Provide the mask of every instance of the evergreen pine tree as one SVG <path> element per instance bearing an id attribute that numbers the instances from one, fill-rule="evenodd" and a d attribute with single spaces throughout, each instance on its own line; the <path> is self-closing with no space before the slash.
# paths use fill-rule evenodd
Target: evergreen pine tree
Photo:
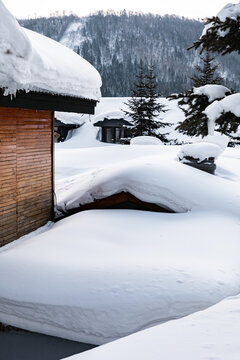
<path id="1" fill-rule="evenodd" d="M 202 66 L 198 65 L 195 67 L 196 71 L 196 72 L 192 78 L 194 87 L 198 87 L 203 86 L 209 84 L 221 84 L 222 80 L 223 80 L 222 77 L 216 75 L 216 71 L 218 68 L 218 64 L 214 63 L 213 64 L 215 57 L 211 57 L 209 51 L 206 51 L 205 56 L 199 56 L 202 61 Z"/>
<path id="2" fill-rule="evenodd" d="M 156 136 L 162 141 L 166 143 L 168 141 L 166 137 L 167 134 L 162 134 L 158 132 L 156 135 L 156 130 L 164 127 L 169 124 L 163 122 L 155 118 L 162 112 L 166 112 L 165 106 L 159 102 L 159 97 L 161 96 L 157 91 L 157 86 L 156 77 L 154 73 L 154 66 L 151 60 L 150 68 L 149 69 L 149 73 L 145 75 L 147 96 L 146 103 L 146 114 L 148 121 L 146 127 L 147 135 L 152 136 Z"/>
<path id="3" fill-rule="evenodd" d="M 159 138 L 164 142 L 167 142 L 166 134 L 156 134 L 156 130 L 167 125 L 168 124 L 163 123 L 156 119 L 160 112 L 165 112 L 164 105 L 160 104 L 158 100 L 159 95 L 156 89 L 157 87 L 156 78 L 153 72 L 153 65 L 152 63 L 149 70 L 149 74 L 144 75 L 142 61 L 139 68 L 139 72 L 136 76 L 137 80 L 134 84 L 134 88 L 132 91 L 133 94 L 126 104 L 129 108 L 129 111 L 124 111 L 126 115 L 131 116 L 134 126 L 131 131 L 131 136 L 140 136 L 144 135 L 151 136 L 155 136 Z"/>
<path id="4" fill-rule="evenodd" d="M 146 108 L 146 99 L 147 95 L 146 88 L 145 77 L 143 71 L 143 64 L 141 60 L 139 67 L 139 72 L 136 76 L 136 81 L 132 90 L 132 97 L 128 100 L 126 104 L 130 111 L 124 111 L 126 115 L 130 116 L 134 125 L 134 126 L 131 130 L 132 137 L 146 135 L 145 130 L 146 132 L 146 126 L 147 120 L 145 106 Z"/>

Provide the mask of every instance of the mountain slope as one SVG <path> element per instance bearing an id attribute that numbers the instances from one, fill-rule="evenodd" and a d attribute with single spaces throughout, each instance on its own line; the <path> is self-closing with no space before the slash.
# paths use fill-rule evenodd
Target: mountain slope
<path id="1" fill-rule="evenodd" d="M 152 60 L 155 66 L 155 70 L 159 84 L 159 90 L 162 95 L 166 95 L 188 89 L 193 85 L 190 77 L 193 73 L 193 69 L 199 60 L 199 55 L 195 50 L 187 51 L 188 47 L 199 37 L 203 28 L 203 24 L 197 21 L 175 16 L 161 16 L 150 14 L 136 14 L 123 12 L 119 14 L 101 12 L 84 18 L 80 18 L 74 15 L 58 17 L 24 20 L 20 21 L 21 25 L 51 37 L 77 52 L 95 66 L 101 74 L 103 81 L 102 96 L 129 96 L 133 85 L 140 61 L 142 58 L 145 68 Z M 227 56 L 217 58 L 220 65 L 220 73 L 225 79 L 225 85 L 236 89 L 240 89 L 240 59 L 235 53 Z"/>

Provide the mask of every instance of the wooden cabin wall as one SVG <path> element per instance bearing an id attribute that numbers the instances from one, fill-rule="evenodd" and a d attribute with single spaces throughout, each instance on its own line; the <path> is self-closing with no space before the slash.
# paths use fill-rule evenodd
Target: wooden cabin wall
<path id="1" fill-rule="evenodd" d="M 30 110 L 0 107 L 0 246 L 12 241 L 23 235 L 32 231 L 45 224 L 48 220 L 52 219 L 53 213 L 53 113 L 49 111 Z"/>

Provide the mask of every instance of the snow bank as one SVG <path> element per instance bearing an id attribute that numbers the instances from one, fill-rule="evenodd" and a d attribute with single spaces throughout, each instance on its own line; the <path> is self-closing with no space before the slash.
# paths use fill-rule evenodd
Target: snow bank
<path id="1" fill-rule="evenodd" d="M 184 165 L 175 160 L 171 157 L 163 154 L 116 163 L 115 164 L 87 171 L 80 175 L 69 178 L 69 182 L 59 182 L 56 191 L 59 210 L 67 211 L 80 206 L 111 195 L 125 191 L 130 193 L 143 201 L 154 203 L 178 212 L 205 210 L 219 210 L 240 213 L 240 185 L 232 182 L 221 179 Z M 212 155 L 213 149 L 220 154 L 221 150 L 217 145 L 209 144 L 208 149 Z M 206 144 L 196 144 L 197 148 L 206 147 Z M 161 153 L 163 147 L 162 146 L 157 150 Z M 153 147 L 156 154 L 156 146 Z M 208 155 L 207 152 L 204 157 Z"/>
<path id="2" fill-rule="evenodd" d="M 85 114 L 72 113 L 64 112 L 57 112 L 57 111 L 53 114 L 55 114 L 55 118 L 59 120 L 63 123 L 65 124 L 69 124 L 82 125 L 87 120 L 88 116 Z"/>
<path id="3" fill-rule="evenodd" d="M 202 212 L 179 214 L 169 214 L 124 210 L 99 210 L 82 212 L 60 221 L 44 233 L 15 244 L 9 248 L 3 247 L 0 251 L 0 321 L 30 330 L 88 343 L 101 344 L 168 320 L 174 319 L 205 308 L 219 301 L 229 295 L 236 295 L 239 291 L 240 266 L 239 259 L 240 245 L 239 241 L 240 225 L 237 217 L 229 217 L 226 213 Z"/>
<path id="4" fill-rule="evenodd" d="M 1 87 L 5 88 L 5 94 L 15 94 L 17 90 L 47 92 L 73 96 L 96 100 L 99 100 L 100 96 L 101 79 L 99 74 L 96 69 L 85 60 L 68 48 L 53 40 L 29 30 L 20 27 L 19 25 L 0 0 L 0 79 Z"/>
<path id="5" fill-rule="evenodd" d="M 125 359 L 148 360 L 157 360 L 161 359 L 168 360 L 174 360 L 178 359 L 183 360 L 239 360 L 240 348 L 239 340 L 240 324 L 240 295 L 227 299 L 208 309 L 178 320 L 172 321 L 132 335 L 114 342 L 66 359 L 71 360 L 120 360 Z"/>
<path id="6" fill-rule="evenodd" d="M 217 99 L 220 99 L 226 96 L 226 93 L 229 93 L 230 91 L 227 87 L 220 85 L 210 84 L 212 85 L 207 85 L 193 88 L 193 93 L 197 95 L 206 95 L 208 98 L 209 102 L 211 102 Z"/>
<path id="7" fill-rule="evenodd" d="M 220 147 L 217 145 L 212 143 L 202 142 L 203 143 L 198 143 L 183 145 L 178 155 L 178 156 L 181 161 L 185 157 L 192 157 L 200 162 L 206 159 L 213 157 L 213 158 L 217 158 L 220 154 L 222 152 Z"/>
<path id="8" fill-rule="evenodd" d="M 132 138 L 130 141 L 130 145 L 161 145 L 163 144 L 161 140 L 158 138 L 151 136 L 139 136 Z"/>

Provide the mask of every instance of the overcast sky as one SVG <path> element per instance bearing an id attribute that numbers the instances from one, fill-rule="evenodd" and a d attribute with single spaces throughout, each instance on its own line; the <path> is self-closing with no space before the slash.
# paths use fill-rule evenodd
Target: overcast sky
<path id="1" fill-rule="evenodd" d="M 84 16 L 99 10 L 112 10 L 119 11 L 124 9 L 134 11 L 140 11 L 146 13 L 150 12 L 161 15 L 168 14 L 174 14 L 191 18 L 200 19 L 215 15 L 229 2 L 226 0 L 122 0 L 120 1 L 108 0 L 30 0 L 3 0 L 4 3 L 11 12 L 18 18 L 24 18 L 38 16 L 48 16 L 52 12 L 65 10 L 68 14 L 71 11 L 77 15 Z M 238 3 L 238 1 L 233 1 L 233 3 Z"/>

